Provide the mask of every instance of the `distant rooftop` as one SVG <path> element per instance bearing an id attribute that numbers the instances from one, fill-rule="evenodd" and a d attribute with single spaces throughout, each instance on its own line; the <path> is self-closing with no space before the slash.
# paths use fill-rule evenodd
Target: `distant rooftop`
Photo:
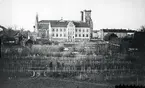
<path id="1" fill-rule="evenodd" d="M 103 30 L 105 32 L 137 32 L 134 30 L 128 29 L 130 30 L 124 29 L 100 29 Z"/>

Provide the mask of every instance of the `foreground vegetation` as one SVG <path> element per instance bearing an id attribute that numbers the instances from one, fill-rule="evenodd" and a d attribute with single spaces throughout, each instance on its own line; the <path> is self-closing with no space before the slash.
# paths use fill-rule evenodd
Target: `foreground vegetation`
<path id="1" fill-rule="evenodd" d="M 144 72 L 143 70 L 141 74 L 135 73 L 138 72 L 137 69 L 142 67 L 141 65 L 136 68 L 135 69 L 136 65 L 132 64 L 134 63 L 132 57 L 134 57 L 131 53 L 129 57 L 127 54 L 120 54 L 117 47 L 111 47 L 106 43 L 99 44 L 93 43 L 88 44 L 84 43 L 86 44 L 72 45 L 71 44 L 72 47 L 60 44 L 61 45 L 34 45 L 30 48 L 28 47 L 12 46 L 14 47 L 3 46 L 2 49 L 2 58 L 3 56 L 1 63 L 3 63 L 1 67 L 4 72 L 5 70 L 4 76 L 8 72 L 7 76 L 10 77 L 14 78 L 15 76 L 18 77 L 29 77 L 33 75 L 32 71 L 41 70 L 42 70 L 42 77 L 43 75 L 44 77 L 43 72 L 46 71 L 46 76 L 55 78 L 80 80 L 82 81 L 97 82 L 110 82 L 114 80 L 122 80 L 122 82 L 126 82 L 126 80 L 133 78 L 135 82 L 136 79 L 141 80 L 145 80 L 141 78 L 145 77 L 143 76 Z M 59 70 L 63 71 L 65 72 L 59 72 Z M 49 70 L 53 70 L 50 73 Z M 137 56 L 139 55 L 134 55 Z"/>

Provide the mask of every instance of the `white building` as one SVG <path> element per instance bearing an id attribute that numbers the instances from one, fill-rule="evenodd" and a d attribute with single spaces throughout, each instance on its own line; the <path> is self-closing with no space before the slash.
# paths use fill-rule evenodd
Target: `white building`
<path id="1" fill-rule="evenodd" d="M 38 14 L 36 17 L 35 29 L 35 33 L 37 33 L 37 39 L 46 38 L 50 39 L 48 40 L 57 41 L 70 41 L 70 42 L 74 41 L 78 41 L 85 40 L 89 41 L 91 37 L 93 28 L 92 25 L 93 27 L 91 16 L 91 10 L 83 10 L 85 11 L 81 11 L 81 21 L 76 21 L 66 20 L 60 19 L 62 20 L 44 20 L 38 21 Z"/>

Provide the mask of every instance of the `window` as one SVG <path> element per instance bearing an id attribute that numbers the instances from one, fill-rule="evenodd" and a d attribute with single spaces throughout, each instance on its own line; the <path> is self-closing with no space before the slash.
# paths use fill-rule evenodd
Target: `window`
<path id="1" fill-rule="evenodd" d="M 66 30 L 67 29 L 64 29 L 64 33 Z"/>
<path id="2" fill-rule="evenodd" d="M 86 37 L 88 37 L 88 34 L 86 34 Z"/>
<path id="3" fill-rule="evenodd" d="M 56 37 L 58 37 L 58 34 L 56 34 Z"/>
<path id="4" fill-rule="evenodd" d="M 58 29 L 55 30 L 58 32 Z"/>
<path id="5" fill-rule="evenodd" d="M 54 34 L 51 35 L 54 37 Z"/>
<path id="6" fill-rule="evenodd" d="M 79 29 L 79 32 L 81 32 L 81 29 Z"/>
<path id="7" fill-rule="evenodd" d="M 66 34 L 64 34 L 64 37 L 66 37 Z"/>
<path id="8" fill-rule="evenodd" d="M 85 37 L 84 33 L 83 36 L 84 37 Z"/>
<path id="9" fill-rule="evenodd" d="M 88 28 L 87 31 L 88 33 Z"/>
<path id="10" fill-rule="evenodd" d="M 77 37 L 77 34 L 75 34 L 75 37 Z"/>
<path id="11" fill-rule="evenodd" d="M 84 32 L 85 32 L 84 28 L 83 31 Z"/>
<path id="12" fill-rule="evenodd" d="M 60 37 L 62 37 L 62 34 L 60 34 Z"/>
<path id="13" fill-rule="evenodd" d="M 77 29 L 74 30 L 77 32 Z"/>
<path id="14" fill-rule="evenodd" d="M 52 29 L 53 32 L 56 30 Z"/>
<path id="15" fill-rule="evenodd" d="M 81 37 L 81 34 L 79 34 L 79 37 Z"/>
<path id="16" fill-rule="evenodd" d="M 62 29 L 60 29 L 60 32 L 62 32 Z"/>

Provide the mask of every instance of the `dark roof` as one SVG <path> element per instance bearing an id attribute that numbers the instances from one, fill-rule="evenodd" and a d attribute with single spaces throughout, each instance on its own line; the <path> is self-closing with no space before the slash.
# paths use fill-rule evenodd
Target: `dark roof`
<path id="1" fill-rule="evenodd" d="M 77 27 L 88 27 L 90 26 L 86 23 L 81 21 L 76 22 L 78 21 L 73 21 L 74 25 Z"/>
<path id="2" fill-rule="evenodd" d="M 48 29 L 48 25 L 49 27 L 48 23 L 50 22 L 51 23 L 51 27 L 67 27 L 67 26 L 70 21 L 64 20 L 43 20 L 39 21 L 39 23 L 38 28 L 43 29 Z M 72 21 L 76 27 L 89 27 L 89 25 L 87 23 L 79 21 Z M 42 23 L 42 24 L 41 25 L 41 23 Z M 46 23 L 46 24 L 45 25 L 45 23 Z"/>
<path id="3" fill-rule="evenodd" d="M 121 29 L 100 29 L 103 30 L 105 32 L 137 32 L 135 30 L 131 30 Z"/>

